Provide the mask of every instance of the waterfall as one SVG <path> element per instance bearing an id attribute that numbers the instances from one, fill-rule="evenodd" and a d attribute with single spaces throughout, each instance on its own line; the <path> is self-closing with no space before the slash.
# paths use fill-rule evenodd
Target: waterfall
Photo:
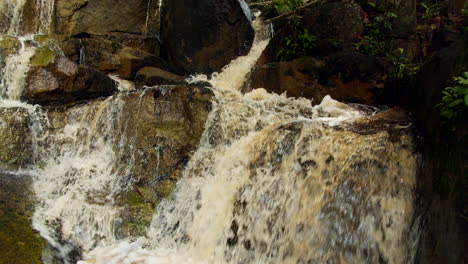
<path id="1" fill-rule="evenodd" d="M 19 100 L 21 95 L 24 88 L 26 75 L 28 71 L 30 66 L 29 62 L 35 52 L 35 47 L 27 44 L 28 41 L 31 41 L 32 36 L 26 36 L 24 37 L 20 37 L 17 39 L 21 42 L 21 46 L 17 53 L 10 56 L 6 58 L 5 62 L 5 66 L 1 69 L 0 92 L 0 102 L 2 99 Z"/>
<path id="2" fill-rule="evenodd" d="M 40 12 L 39 19 L 39 24 L 38 33 L 44 34 L 48 34 L 51 30 L 52 20 L 53 11 L 54 13 L 55 0 L 37 0 L 37 4 L 40 8 L 39 7 Z"/>
<path id="3" fill-rule="evenodd" d="M 220 72 L 209 76 L 192 76 L 188 82 L 210 81 L 215 98 L 199 145 L 191 157 L 171 197 L 160 203 L 145 234 L 139 237 L 123 237 L 118 234 L 119 225 L 125 212 L 118 200 L 136 181 L 131 169 L 139 163 L 131 126 L 123 116 L 130 113 L 126 98 L 132 96 L 136 101 L 137 114 L 131 118 L 138 119 L 147 90 L 136 90 L 132 84 L 112 76 L 119 85 L 120 94 L 69 107 L 65 110 L 44 109 L 19 102 L 34 48 L 26 43 L 29 38 L 20 38 L 22 46 L 17 53 L 7 58 L 0 85 L 1 107 L 26 107 L 31 117 L 31 127 L 34 149 L 34 166 L 23 170 L 34 178 L 33 187 L 39 201 L 33 216 L 33 226 L 56 250 L 64 263 L 94 264 L 235 263 L 410 263 L 414 260 L 415 246 L 418 240 L 417 217 L 414 210 L 417 162 L 412 136 L 404 126 L 372 132 L 360 130 L 357 125 L 373 115 L 327 97 L 313 107 L 310 100 L 268 93 L 265 89 L 258 89 L 246 94 L 239 92 L 247 76 L 268 43 L 268 26 L 257 19 L 254 23 L 257 33 L 253 47 L 248 55 L 235 59 Z M 39 0 L 44 20 L 38 31 L 45 32 L 51 27 L 49 17 L 54 7 L 52 1 Z M 166 92 L 165 87 L 146 88 Z M 80 53 L 80 62 L 84 62 L 84 53 Z M 22 8 L 17 4 L 12 12 Z"/>
<path id="4" fill-rule="evenodd" d="M 51 32 L 52 19 L 53 11 L 54 13 L 55 0 L 36 0 L 35 7 L 30 6 L 27 0 L 14 0 L 10 1 L 2 1 L 0 4 L 0 10 L 3 14 L 0 14 L 0 25 L 3 23 L 7 24 L 1 26 L 7 31 L 1 32 L 11 36 L 20 36 L 26 33 L 34 34 L 47 34 Z M 35 27 L 27 31 L 31 32 L 25 32 L 23 21 L 25 19 L 24 14 L 25 8 L 33 8 L 37 10 L 38 14 L 36 19 L 34 22 Z M 33 18 L 27 18 L 29 20 L 33 21 Z"/>
<path id="5" fill-rule="evenodd" d="M 268 41 L 257 39 L 251 51 L 247 56 L 236 59 L 220 73 L 213 74 L 210 79 L 205 76 L 192 76 L 191 81 L 208 80 L 213 84 L 216 97 L 215 106 L 210 115 L 199 147 L 193 155 L 171 198 L 164 201 L 158 206 L 151 225 L 144 237 L 121 240 L 110 246 L 99 246 L 85 254 L 85 260 L 78 263 L 143 263 L 147 264 L 166 263 L 377 263 L 382 260 L 389 263 L 410 263 L 413 259 L 419 230 L 413 228 L 417 157 L 414 153 L 412 137 L 403 131 L 398 142 L 392 142 L 387 131 L 370 134 L 353 132 L 353 123 L 367 114 L 327 97 L 318 105 L 312 106 L 310 100 L 288 98 L 284 95 L 269 94 L 261 88 L 244 95 L 238 91 L 248 71 L 253 65 Z"/>

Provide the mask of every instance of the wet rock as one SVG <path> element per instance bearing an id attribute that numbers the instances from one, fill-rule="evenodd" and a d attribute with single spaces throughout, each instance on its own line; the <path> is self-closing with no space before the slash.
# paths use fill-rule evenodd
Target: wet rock
<path id="1" fill-rule="evenodd" d="M 116 74 L 120 77 L 126 79 L 134 79 L 136 72 L 144 67 L 156 67 L 167 70 L 169 69 L 166 63 L 160 58 L 150 53 L 140 49 L 134 49 L 116 42 L 95 38 L 90 38 L 86 39 L 82 39 L 80 44 L 81 62 L 85 65 L 101 71 Z"/>
<path id="2" fill-rule="evenodd" d="M 134 79 L 136 72 L 143 67 L 157 67 L 162 69 L 169 70 L 167 63 L 159 57 L 148 51 L 152 51 L 159 52 L 159 49 L 154 46 L 151 39 L 142 37 L 127 38 L 121 34 L 120 35 L 100 36 L 90 36 L 86 38 L 71 38 L 64 35 L 41 35 L 35 36 L 35 40 L 41 48 L 47 50 L 51 47 L 59 47 L 67 58 L 80 65 L 87 66 L 105 73 L 110 73 L 115 74 L 124 79 Z"/>
<path id="3" fill-rule="evenodd" d="M 259 65 L 279 61 L 278 53 L 283 49 L 287 49 L 289 47 L 286 42 L 288 37 L 294 32 L 307 30 L 308 34 L 315 36 L 317 39 L 313 53 L 314 56 L 321 57 L 331 53 L 343 50 L 354 50 L 353 44 L 364 32 L 364 27 L 362 23 L 364 19 L 364 13 L 359 5 L 351 2 L 343 1 L 323 1 L 318 3 L 310 5 L 290 15 L 280 17 L 271 20 L 274 26 L 275 34 L 262 54 L 257 63 Z M 298 24 L 291 22 L 295 18 L 300 19 Z"/>
<path id="4" fill-rule="evenodd" d="M 248 8 L 243 0 L 223 0 L 219 1 L 207 0 L 196 1 L 182 0 L 164 2 L 161 26 L 161 31 L 163 46 L 163 58 L 167 58 L 168 63 L 176 69 L 184 73 L 211 73 L 220 69 L 238 56 L 247 54 L 253 41 L 254 33 Z"/>
<path id="5" fill-rule="evenodd" d="M 371 104 L 378 102 L 380 97 L 383 93 L 384 84 L 386 82 L 393 67 L 390 62 L 382 58 L 377 58 L 364 55 L 354 52 L 339 53 L 320 59 L 310 57 L 297 59 L 292 61 L 271 63 L 263 65 L 258 65 L 253 68 L 244 86 L 244 92 L 248 92 L 247 86 L 251 89 L 260 88 L 264 88 L 268 91 L 280 94 L 286 92 L 287 96 L 314 99 L 314 103 L 319 103 L 326 94 L 337 100 L 344 101 Z"/>
<path id="6" fill-rule="evenodd" d="M 150 67 L 146 67 L 139 70 L 136 74 L 135 81 L 136 85 L 140 87 L 145 86 L 151 87 L 152 86 L 160 85 L 181 84 L 185 82 L 185 77 L 177 75 L 167 71 L 158 68 Z"/>
<path id="7" fill-rule="evenodd" d="M 56 57 L 49 51 L 40 53 L 39 58 L 36 54 L 32 59 L 32 66 L 27 76 L 27 83 L 21 98 L 30 103 L 46 105 L 53 104 L 60 104 L 76 102 L 82 100 L 108 96 L 117 91 L 117 87 L 114 81 L 104 74 L 88 67 L 77 65 L 65 57 Z"/>
<path id="8" fill-rule="evenodd" d="M 120 93 L 107 100 L 97 99 L 81 105 L 53 107 L 48 110 L 49 130 L 51 140 L 57 140 L 50 144 L 59 151 L 62 145 L 70 144 L 67 137 L 54 137 L 54 135 L 63 133 L 66 125 L 75 122 L 73 113 L 81 113 L 79 118 L 86 124 L 77 136 L 77 140 L 85 140 L 89 138 L 100 137 L 99 132 L 103 125 L 110 126 L 115 129 L 106 135 L 104 140 L 112 144 L 116 157 L 114 170 L 121 177 L 129 177 L 132 185 L 117 197 L 116 205 L 123 208 L 121 218 L 117 232 L 120 237 L 144 235 L 144 231 L 151 221 L 154 209 L 163 198 L 167 198 L 171 193 L 178 179 L 191 154 L 198 146 L 211 106 L 213 95 L 211 90 L 200 86 L 190 85 L 178 85 L 176 86 L 162 86 Z M 107 202 L 108 193 L 104 191 L 89 198 L 89 202 L 100 204 Z"/>
<path id="9" fill-rule="evenodd" d="M 56 10 L 55 33 L 69 35 L 87 34 L 104 35 L 111 32 L 122 32 L 134 34 L 146 34 L 147 30 L 147 18 L 148 6 L 152 11 L 159 1 L 141 0 L 133 0 L 129 1 L 125 0 L 99 0 L 95 1 L 83 0 L 60 0 L 56 2 Z"/>
<path id="10" fill-rule="evenodd" d="M 33 154 L 32 147 L 32 140 L 29 128 L 29 115 L 26 109 L 22 108 L 0 108 L 0 169 L 14 169 L 23 168 L 32 163 Z"/>
<path id="11" fill-rule="evenodd" d="M 0 69 L 6 66 L 5 65 L 6 61 L 5 61 L 7 57 L 13 54 L 17 53 L 21 46 L 20 42 L 17 38 L 5 35 L 0 35 Z M 0 71 L 0 78 L 2 77 L 1 74 L 2 76 L 1 70 Z"/>
<path id="12" fill-rule="evenodd" d="M 42 258 L 42 253 L 46 246 L 46 242 L 37 232 L 33 230 L 31 219 L 34 209 L 35 198 L 31 187 L 32 181 L 30 177 L 25 175 L 13 175 L 0 170 L 0 245 L 0 263 L 5 264 L 38 264 L 43 263 Z"/>

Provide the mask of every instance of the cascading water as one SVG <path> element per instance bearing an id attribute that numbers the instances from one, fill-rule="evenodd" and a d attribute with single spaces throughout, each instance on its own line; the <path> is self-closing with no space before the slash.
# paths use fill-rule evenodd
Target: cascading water
<path id="1" fill-rule="evenodd" d="M 258 34 L 250 53 L 235 60 L 222 71 L 211 76 L 194 76 L 189 81 L 207 80 L 212 84 L 215 98 L 200 144 L 190 160 L 171 198 L 160 203 L 145 236 L 121 238 L 117 234 L 122 209 L 117 202 L 118 196 L 129 188 L 135 179 L 130 171 L 136 162 L 133 138 L 127 135 L 128 125 L 121 116 L 125 113 L 126 102 L 122 98 L 135 87 L 119 79 L 121 93 L 108 98 L 72 107 L 64 112 L 45 111 L 39 107 L 27 106 L 32 117 L 31 129 L 34 140 L 35 166 L 24 171 L 34 176 L 34 188 L 39 201 L 33 219 L 34 227 L 48 240 L 64 263 L 72 263 L 77 257 L 85 259 L 77 263 L 107 264 L 211 263 L 406 263 L 413 261 L 418 235 L 414 213 L 417 157 L 414 153 L 412 138 L 405 128 L 397 128 L 398 139 L 385 130 L 371 133 L 355 130 L 354 123 L 368 115 L 328 97 L 314 107 L 309 100 L 288 98 L 284 95 L 269 94 L 261 88 L 244 95 L 239 91 L 246 76 L 267 44 L 266 33 Z M 3 74 L 0 92 L 3 99 L 1 107 L 9 107 L 7 102 L 19 100 L 30 58 L 34 52 L 24 45 L 19 53 L 10 57 Z M 66 124 L 59 126 L 53 118 L 59 114 Z M 260 21 L 255 21 L 255 27 L 265 30 Z M 143 100 L 144 90 L 138 99 Z"/>
<path id="2" fill-rule="evenodd" d="M 107 247 L 98 247 L 85 255 L 88 259 L 79 263 L 321 263 L 376 263 L 382 260 L 392 264 L 412 262 L 417 230 L 412 230 L 416 161 L 410 136 L 404 134 L 397 143 L 392 143 L 387 131 L 368 135 L 352 132 L 352 121 L 363 116 L 359 111 L 326 97 L 320 105 L 313 107 L 307 99 L 292 99 L 268 93 L 261 88 L 244 95 L 238 91 L 246 75 L 268 42 L 257 38 L 250 54 L 235 60 L 219 74 L 214 74 L 210 80 L 215 88 L 216 105 L 211 113 L 199 148 L 193 155 L 172 197 L 159 205 L 146 236 L 122 241 Z M 196 76 L 191 81 L 206 80 L 206 76 Z"/>

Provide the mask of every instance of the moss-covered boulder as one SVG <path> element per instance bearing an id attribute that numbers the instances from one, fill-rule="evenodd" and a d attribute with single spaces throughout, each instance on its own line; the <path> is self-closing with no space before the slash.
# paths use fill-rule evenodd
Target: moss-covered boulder
<path id="1" fill-rule="evenodd" d="M 25 108 L 0 108 L 0 169 L 12 169 L 23 168 L 31 164 L 33 155 L 32 152 L 32 139 L 30 133 L 29 124 L 30 120 L 28 112 Z"/>
<path id="2" fill-rule="evenodd" d="M 190 157 L 191 152 L 195 150 L 203 133 L 208 115 L 211 110 L 211 102 L 213 95 L 211 89 L 193 86 L 168 86 L 164 88 L 155 88 L 148 90 L 142 94 L 138 92 L 131 93 L 125 99 L 127 103 L 125 113 L 129 113 L 124 119 L 129 120 L 128 129 L 125 133 L 127 137 L 134 139 L 134 146 L 139 150 L 135 152 L 137 162 L 133 168 L 132 172 L 138 179 L 131 192 L 123 195 L 125 212 L 130 212 L 123 215 L 120 234 L 125 235 L 142 235 L 146 227 L 150 224 L 154 210 L 161 200 L 167 197 L 172 193 L 184 167 Z M 139 111 L 139 116 L 132 116 L 135 111 Z M 140 103 L 140 108 L 136 106 Z"/>
<path id="3" fill-rule="evenodd" d="M 47 243 L 37 232 L 33 230 L 31 219 L 34 209 L 34 194 L 31 188 L 31 178 L 25 175 L 14 175 L 0 170 L 0 242 L 0 264 L 42 264 L 42 253 L 45 248 Z"/>

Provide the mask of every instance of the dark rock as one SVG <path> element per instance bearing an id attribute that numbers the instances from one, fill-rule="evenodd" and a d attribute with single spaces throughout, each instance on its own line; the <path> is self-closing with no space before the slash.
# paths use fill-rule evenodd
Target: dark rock
<path id="1" fill-rule="evenodd" d="M 146 67 L 139 70 L 136 74 L 135 83 L 138 87 L 147 86 L 149 87 L 159 85 L 181 84 L 185 83 L 185 77 L 177 75 L 167 71 L 158 68 L 150 67 Z"/>
<path id="2" fill-rule="evenodd" d="M 108 96 L 117 91 L 117 87 L 114 81 L 104 74 L 93 69 L 83 66 L 79 66 L 68 59 L 64 57 L 52 58 L 52 63 L 47 60 L 45 64 L 33 64 L 27 76 L 27 84 L 23 93 L 22 98 L 30 103 L 46 105 L 55 104 L 60 104 L 76 102 L 82 100 Z M 33 57 L 33 62 L 36 60 Z M 41 63 L 45 60 L 40 60 Z"/>
<path id="3" fill-rule="evenodd" d="M 104 72 L 116 74 L 121 78 L 133 80 L 137 71 L 145 67 L 156 67 L 167 70 L 170 69 L 165 61 L 151 53 L 138 49 L 131 48 L 120 44 L 119 43 L 100 39 L 93 39 L 83 39 L 81 42 L 82 55 L 81 62 L 85 65 Z"/>
<path id="4" fill-rule="evenodd" d="M 34 204 L 35 202 L 34 193 L 31 188 L 32 182 L 31 177 L 24 175 L 13 175 L 0 170 L 0 245 L 0 264 L 42 264 L 42 253 L 47 243 L 37 232 L 33 230 L 31 217 L 34 211 Z"/>
<path id="5" fill-rule="evenodd" d="M 342 1 L 323 1 L 303 8 L 290 15 L 279 17 L 270 21 L 274 24 L 275 34 L 257 62 L 258 65 L 279 61 L 278 54 L 281 49 L 287 49 L 286 38 L 299 29 L 292 23 L 288 23 L 291 17 L 296 15 L 300 16 L 300 24 L 299 26 L 301 30 L 307 30 L 309 34 L 316 36 L 318 40 L 317 46 L 314 50 L 313 54 L 307 54 L 319 57 L 342 50 L 354 50 L 353 43 L 357 41 L 364 32 L 363 22 L 364 14 L 360 6 L 354 3 Z"/>
<path id="6" fill-rule="evenodd" d="M 338 100 L 370 104 L 374 104 L 378 102 L 380 97 L 383 93 L 384 85 L 392 68 L 392 64 L 384 59 L 371 57 L 354 52 L 347 53 L 338 53 L 321 59 L 311 58 L 302 58 L 286 62 L 278 62 L 255 66 L 251 72 L 245 85 L 251 89 L 260 88 L 264 88 L 268 91 L 280 94 L 286 92 L 287 96 L 298 97 L 302 97 L 314 99 L 314 103 L 318 103 L 322 100 L 324 96 L 329 95 Z M 249 92 L 245 87 L 243 92 Z"/>
<path id="7" fill-rule="evenodd" d="M 408 106 L 412 112 L 421 137 L 421 143 L 422 163 L 426 165 L 421 168 L 419 184 L 424 188 L 421 194 L 422 207 L 425 211 L 423 218 L 425 222 L 415 263 L 463 263 L 467 258 L 466 248 L 468 233 L 466 222 L 467 202 L 466 194 L 468 189 L 464 183 L 467 173 L 467 167 L 468 123 L 465 115 L 457 120 L 452 120 L 447 124 L 443 124 L 440 115 L 440 109 L 435 107 L 441 101 L 443 88 L 452 85 L 452 78 L 468 71 L 468 34 L 465 34 L 462 39 L 431 57 L 422 67 L 409 85 L 396 90 L 394 97 L 396 103 Z"/>
<path id="8" fill-rule="evenodd" d="M 122 32 L 136 34 L 146 34 L 147 30 L 147 18 L 148 6 L 151 10 L 155 10 L 154 6 L 158 4 L 158 1 L 142 0 L 96 0 L 92 1 L 86 0 L 60 0 L 56 2 L 56 8 L 55 33 L 69 35 L 87 34 L 104 35 L 111 32 Z"/>
<path id="9" fill-rule="evenodd" d="M 244 0 L 223 0 L 219 1 L 209 0 L 192 1 L 188 0 L 165 1 L 163 11 L 161 28 L 163 47 L 163 58 L 167 58 L 168 63 L 180 72 L 187 73 L 203 73 L 208 74 L 219 70 L 238 56 L 247 54 L 253 41 L 254 34 L 247 8 L 243 10 Z"/>
<path id="10" fill-rule="evenodd" d="M 23 108 L 0 108 L 0 169 L 13 169 L 24 168 L 28 165 L 32 164 L 33 155 L 32 140 L 29 127 L 30 118 L 27 110 Z"/>

